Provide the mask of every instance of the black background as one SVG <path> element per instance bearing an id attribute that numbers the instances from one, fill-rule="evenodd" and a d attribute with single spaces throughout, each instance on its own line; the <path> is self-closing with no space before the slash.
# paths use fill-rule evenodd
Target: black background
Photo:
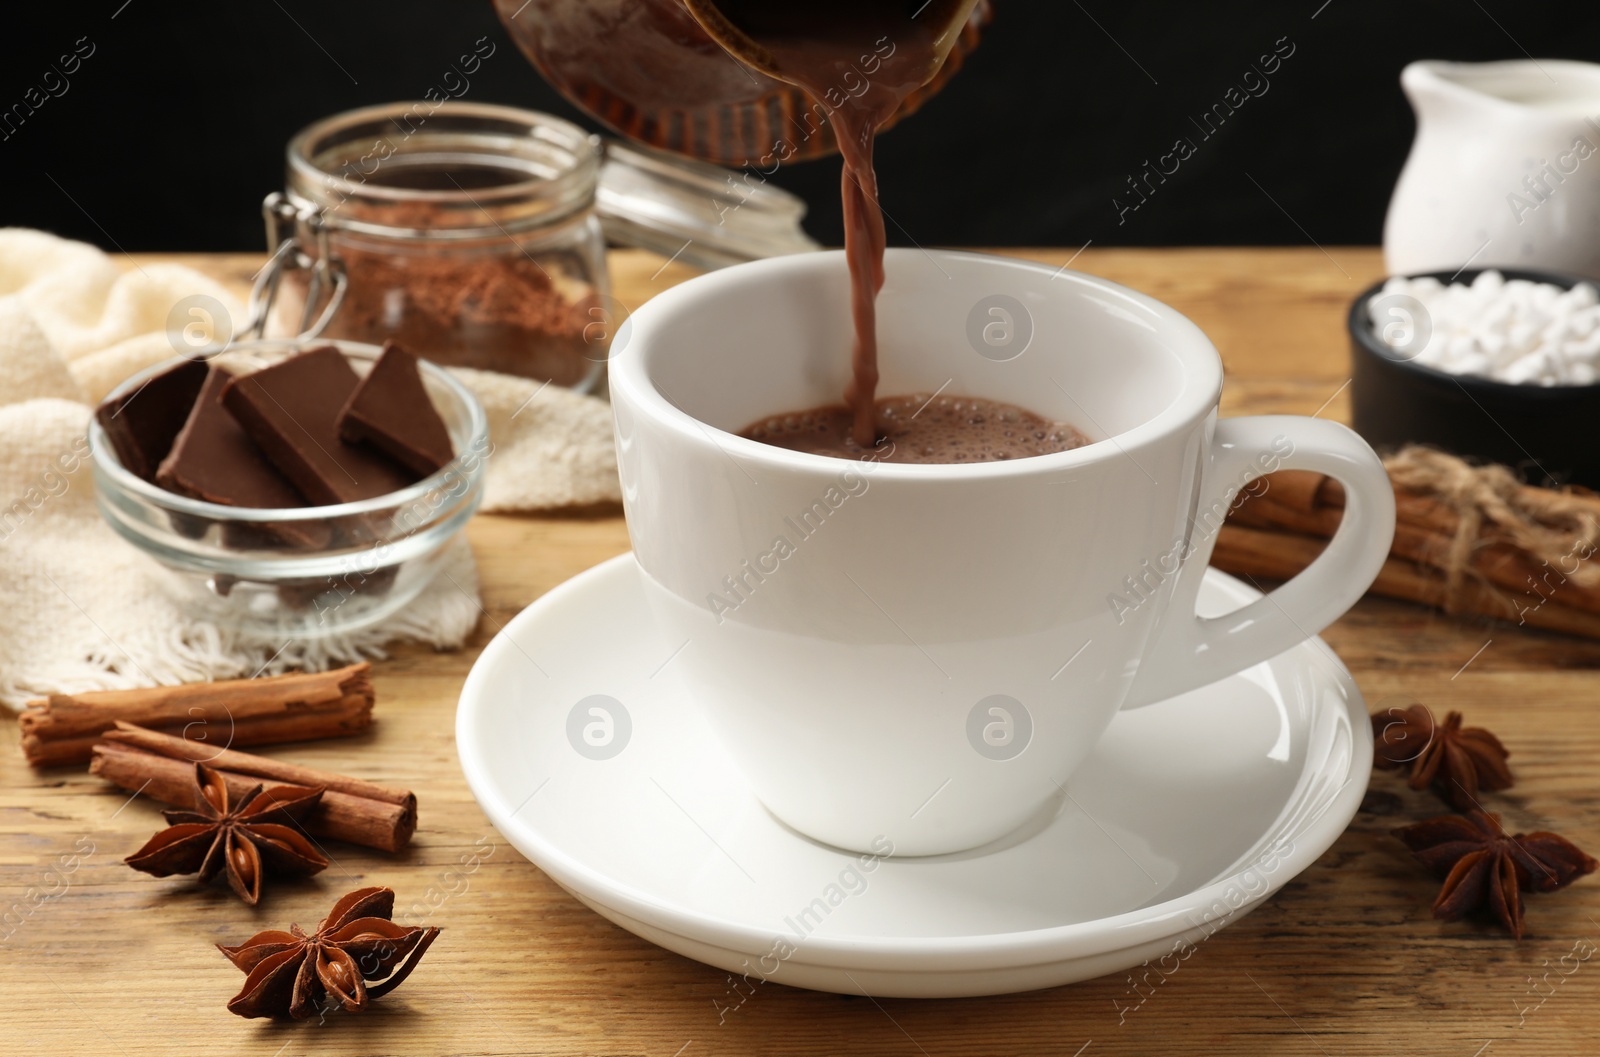
<path id="1" fill-rule="evenodd" d="M 880 141 L 878 166 L 892 242 L 949 245 L 1103 245 L 1377 243 L 1386 203 L 1415 127 L 1396 80 L 1405 62 L 1422 57 L 1476 60 L 1532 56 L 1600 59 L 1600 4 L 1504 0 L 1295 0 L 1291 3 L 1118 3 L 1101 0 L 995 0 L 996 16 L 981 46 L 943 94 Z M 488 0 L 209 0 L 96 0 L 92 3 L 11 5 L 0 43 L 0 108 L 10 108 L 82 36 L 96 46 L 61 97 L 50 99 L 0 146 L 0 223 L 38 227 L 126 251 L 262 249 L 259 200 L 282 185 L 282 147 L 293 132 L 316 118 L 354 106 L 420 97 L 485 33 L 498 45 L 464 98 L 547 110 L 598 127 L 549 89 L 503 34 Z M 809 230 L 826 244 L 840 241 L 837 159 L 786 166 L 773 178 L 810 202 Z M 1191 123 L 1282 38 L 1295 47 L 1260 98 L 1251 98 L 1211 139 L 1201 142 Z M 1187 134 L 1198 148 L 1149 202 L 1119 221 L 1114 198 L 1129 206 L 1125 180 Z"/>

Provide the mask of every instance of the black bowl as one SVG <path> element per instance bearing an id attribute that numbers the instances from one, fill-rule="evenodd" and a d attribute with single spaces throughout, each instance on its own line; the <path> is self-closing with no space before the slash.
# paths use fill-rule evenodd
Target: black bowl
<path id="1" fill-rule="evenodd" d="M 1508 383 L 1475 376 L 1451 374 L 1413 362 L 1385 345 L 1375 332 L 1369 316 L 1369 303 L 1384 293 L 1381 281 L 1363 292 L 1352 305 L 1347 321 L 1351 339 L 1352 427 L 1381 454 L 1388 454 L 1408 444 L 1425 444 L 1472 460 L 1504 464 L 1533 484 L 1577 484 L 1600 490 L 1600 446 L 1592 432 L 1600 422 L 1600 384 L 1553 386 Z M 1567 289 L 1587 280 L 1581 277 L 1498 268 L 1504 278 L 1549 283 Z M 1472 271 L 1425 273 L 1443 283 L 1469 283 L 1487 268 Z"/>

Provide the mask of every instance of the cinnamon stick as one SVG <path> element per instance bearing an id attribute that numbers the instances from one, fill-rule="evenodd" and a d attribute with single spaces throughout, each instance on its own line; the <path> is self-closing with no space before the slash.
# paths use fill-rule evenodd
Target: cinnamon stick
<path id="1" fill-rule="evenodd" d="M 271 744 L 352 735 L 371 727 L 374 698 L 368 663 L 361 663 L 332 671 L 130 690 L 59 694 L 31 701 L 19 718 L 24 752 L 30 764 L 39 767 L 86 762 L 98 737 L 121 721 L 174 734 L 211 746 Z"/>
<path id="2" fill-rule="evenodd" d="M 1269 486 L 1259 494 L 1247 494 L 1229 515 L 1243 523 L 1279 527 L 1309 534 L 1331 536 L 1342 516 L 1344 505 L 1344 491 L 1336 480 L 1305 471 L 1281 471 L 1265 478 Z M 1416 495 L 1396 489 L 1396 521 L 1447 538 L 1453 536 L 1459 524 L 1459 516 L 1445 504 L 1428 497 Z M 1314 478 L 1318 483 L 1310 485 L 1305 478 Z M 1311 502 L 1304 501 L 1308 495 L 1314 497 Z"/>
<path id="3" fill-rule="evenodd" d="M 1284 471 L 1268 477 L 1269 487 L 1262 493 L 1248 496 L 1230 515 L 1229 524 L 1324 539 L 1332 537 L 1342 517 L 1345 493 L 1337 481 L 1303 471 Z M 1585 586 L 1564 575 L 1561 569 L 1533 557 L 1502 539 L 1488 537 L 1477 540 L 1466 565 L 1471 577 L 1487 582 L 1491 597 L 1497 588 L 1514 598 L 1503 607 L 1517 620 L 1522 607 L 1550 605 L 1540 600 L 1558 592 L 1564 608 L 1600 615 L 1600 585 Z M 1390 556 L 1444 571 L 1449 564 L 1450 544 L 1460 525 L 1459 515 L 1446 504 L 1429 497 L 1412 494 L 1396 488 L 1396 530 Z M 1314 503 L 1305 503 L 1306 478 L 1320 479 Z M 1446 598 L 1440 593 L 1438 605 Z"/>
<path id="4" fill-rule="evenodd" d="M 1470 556 L 1470 569 L 1476 576 L 1509 593 L 1525 597 L 1524 604 L 1537 604 L 1541 596 L 1559 588 L 1564 603 L 1575 609 L 1600 614 L 1600 591 L 1571 582 L 1559 570 L 1531 560 L 1526 554 L 1504 543 L 1483 540 Z M 1287 512 L 1282 508 L 1254 499 L 1239 509 L 1229 523 L 1276 533 L 1328 539 L 1337 527 L 1341 510 L 1324 510 L 1309 514 Z M 1433 524 L 1407 516 L 1410 505 L 1397 496 L 1397 522 L 1390 555 L 1443 571 L 1447 563 L 1449 540 L 1455 529 L 1453 523 L 1445 533 Z"/>
<path id="5" fill-rule="evenodd" d="M 1229 523 L 1221 528 L 1212 557 L 1213 566 L 1238 575 L 1285 581 L 1302 571 L 1324 549 L 1326 538 L 1253 528 Z M 1469 580 L 1463 587 L 1463 611 L 1492 618 L 1600 640 L 1600 616 L 1559 602 L 1511 598 L 1478 582 Z M 1447 589 L 1443 575 L 1425 571 L 1409 560 L 1390 556 L 1369 591 L 1377 595 L 1435 606 L 1444 604 Z"/>
<path id="6" fill-rule="evenodd" d="M 303 822 L 308 833 L 392 852 L 406 847 L 416 829 L 417 805 L 413 792 L 232 750 L 215 750 L 206 744 L 120 722 L 94 746 L 89 771 L 127 790 L 143 793 L 164 803 L 187 808 L 194 804 L 194 762 L 204 762 L 224 776 L 231 796 L 241 796 L 257 784 L 287 784 L 326 789 L 317 809 Z"/>

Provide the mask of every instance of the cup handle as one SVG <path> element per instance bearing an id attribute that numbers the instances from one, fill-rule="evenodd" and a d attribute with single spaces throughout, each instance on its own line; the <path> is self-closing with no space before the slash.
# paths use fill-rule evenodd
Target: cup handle
<path id="1" fill-rule="evenodd" d="M 1298 416 L 1257 416 L 1217 421 L 1191 533 L 1190 550 L 1179 569 L 1172 599 L 1150 642 L 1123 708 L 1139 708 L 1215 681 L 1266 660 L 1315 635 L 1348 610 L 1374 581 L 1389 553 L 1395 528 L 1395 505 L 1391 482 L 1374 451 L 1354 431 L 1333 422 Z M 1342 483 L 1347 494 L 1343 518 L 1332 540 L 1310 566 L 1265 596 L 1223 616 L 1204 618 L 1196 615 L 1196 602 L 1221 523 L 1238 492 L 1251 480 L 1278 469 L 1304 469 L 1328 474 Z"/>

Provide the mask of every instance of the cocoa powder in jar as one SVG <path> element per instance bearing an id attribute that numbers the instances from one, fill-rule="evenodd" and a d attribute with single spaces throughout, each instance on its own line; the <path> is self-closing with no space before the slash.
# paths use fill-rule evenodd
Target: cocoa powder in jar
<path id="1" fill-rule="evenodd" d="M 605 355 L 607 334 L 596 290 L 581 278 L 583 262 L 573 261 L 570 275 L 557 253 L 538 260 L 512 238 L 455 246 L 443 245 L 437 240 L 378 240 L 338 231 L 330 239 L 331 250 L 343 264 L 348 284 L 341 304 L 323 336 L 377 344 L 392 340 L 439 364 L 497 371 L 573 387 L 585 381 Z M 389 220 L 397 227 L 426 230 L 435 208 L 426 203 L 406 203 Z M 302 304 L 306 293 L 306 272 L 292 275 Z"/>
<path id="2" fill-rule="evenodd" d="M 375 344 L 391 340 L 437 363 L 494 370 L 587 390 L 602 380 L 611 326 L 604 233 L 595 204 L 602 153 L 598 137 L 548 114 L 495 105 L 449 101 L 426 107 L 401 103 L 362 108 L 326 117 L 298 132 L 289 142 L 285 193 L 267 197 L 270 249 L 292 234 L 302 255 L 337 257 L 346 278 L 345 294 L 322 336 Z M 310 277 L 302 267 L 291 266 L 282 282 L 273 330 L 297 334 L 325 313 L 325 295 L 304 318 Z"/>

